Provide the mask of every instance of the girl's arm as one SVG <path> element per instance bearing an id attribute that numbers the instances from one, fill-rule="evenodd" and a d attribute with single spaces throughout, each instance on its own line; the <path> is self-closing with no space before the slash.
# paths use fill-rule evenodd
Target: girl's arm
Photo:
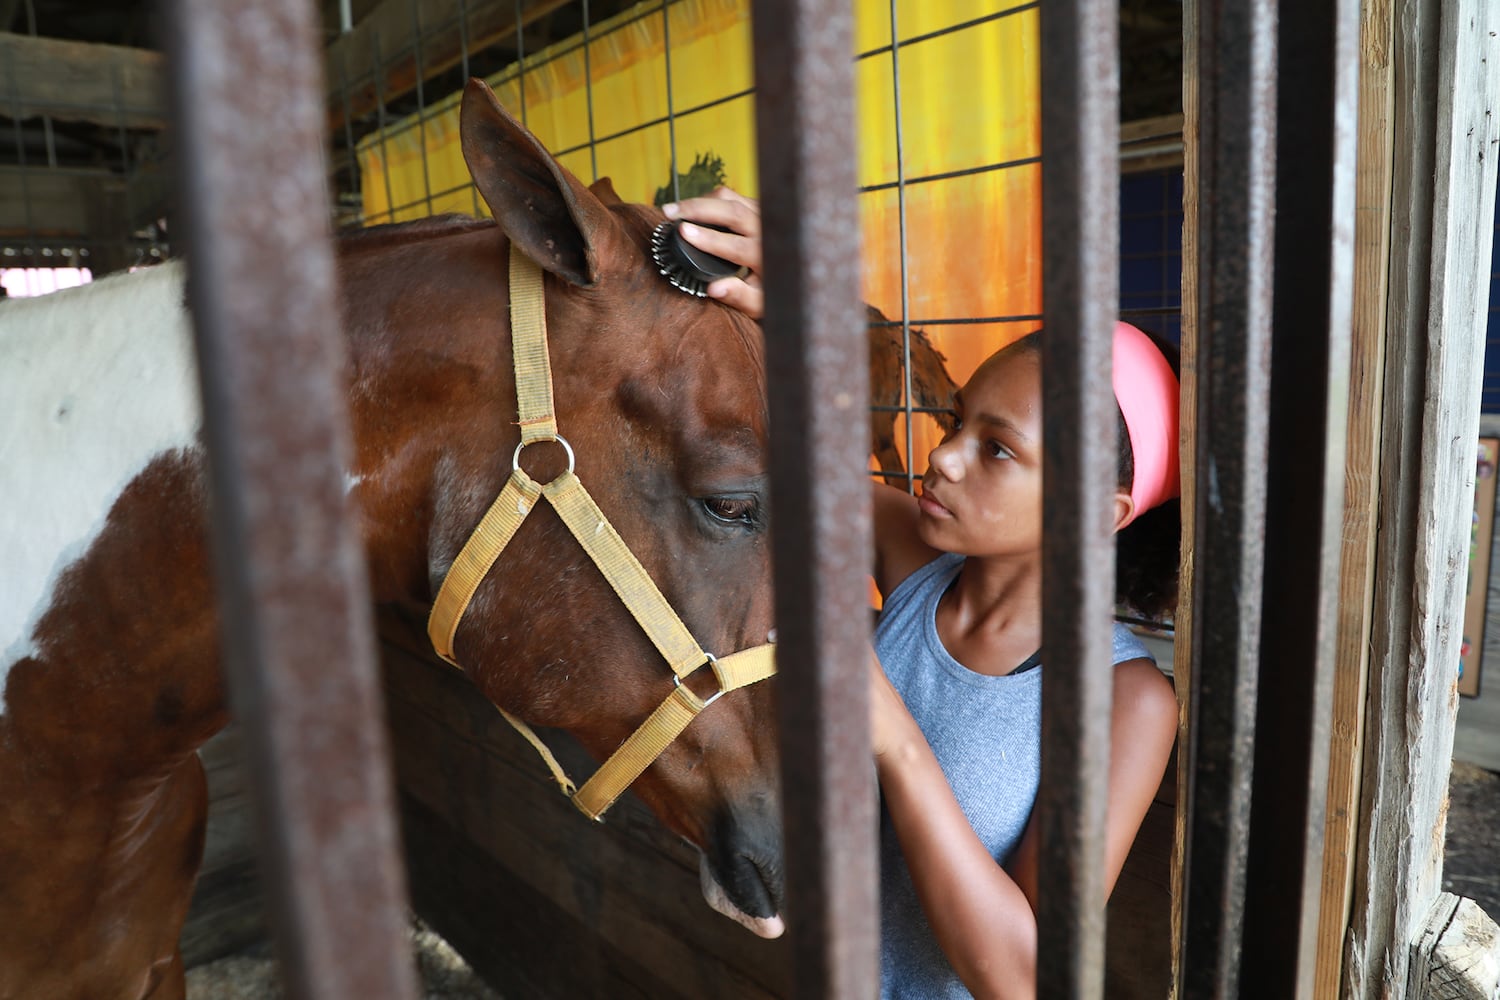
<path id="1" fill-rule="evenodd" d="M 1112 892 L 1140 826 L 1160 786 L 1176 734 L 1177 704 L 1172 685 L 1151 661 L 1143 658 L 1121 662 L 1114 669 L 1110 768 L 1106 820 L 1105 857 L 1105 892 Z M 1034 813 L 1008 868 L 1035 910 L 1036 905 L 1039 835 L 1037 819 Z"/>
<path id="2" fill-rule="evenodd" d="M 882 795 L 920 902 L 939 945 L 965 986 L 978 998 L 1031 998 L 1035 996 L 1036 920 L 1025 894 L 1004 868 L 997 864 L 971 827 L 921 731 L 876 661 L 872 665 L 872 734 Z"/>
<path id="3" fill-rule="evenodd" d="M 872 733 L 883 796 L 922 906 L 938 942 L 956 973 L 976 997 L 1031 997 L 1035 995 L 1037 867 L 1037 823 L 1034 815 L 1007 870 L 996 864 L 969 825 L 921 731 L 876 662 L 872 678 Z M 1139 659 L 1116 665 L 1111 745 L 1112 752 L 1106 825 L 1105 893 L 1113 889 L 1140 824 L 1158 788 L 1175 735 L 1178 706 L 1170 684 L 1149 660 Z"/>

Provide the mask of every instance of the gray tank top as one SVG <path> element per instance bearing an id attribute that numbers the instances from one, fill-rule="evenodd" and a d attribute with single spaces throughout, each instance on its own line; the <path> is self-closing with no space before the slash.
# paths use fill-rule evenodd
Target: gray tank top
<path id="1" fill-rule="evenodd" d="M 938 635 L 934 618 L 939 600 L 956 579 L 965 557 L 943 554 L 908 577 L 886 599 L 875 633 L 875 649 L 887 674 L 922 729 L 972 827 L 998 863 L 1007 863 L 1025 830 L 1039 786 L 1042 669 L 1021 669 L 1004 676 L 981 675 L 966 668 L 947 652 Z M 881 848 L 882 999 L 925 1000 L 971 997 L 939 948 L 922 911 L 888 816 L 882 811 Z M 1145 647 L 1125 626 L 1114 625 L 1113 662 L 1152 657 Z"/>

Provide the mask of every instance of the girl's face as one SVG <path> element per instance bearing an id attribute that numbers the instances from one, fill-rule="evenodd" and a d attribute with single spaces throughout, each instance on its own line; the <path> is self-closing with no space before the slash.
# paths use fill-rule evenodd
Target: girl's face
<path id="1" fill-rule="evenodd" d="M 1040 551 L 1042 532 L 1042 433 L 1040 357 L 1033 351 L 1004 351 L 988 359 L 954 398 L 958 425 L 931 454 L 919 502 L 918 537 L 936 549 L 972 556 L 1012 555 Z"/>

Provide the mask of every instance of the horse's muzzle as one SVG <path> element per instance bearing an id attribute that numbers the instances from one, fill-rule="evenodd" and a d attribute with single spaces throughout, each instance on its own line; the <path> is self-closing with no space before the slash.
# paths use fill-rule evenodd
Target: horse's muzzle
<path id="1" fill-rule="evenodd" d="M 709 846 L 700 859 L 700 882 L 706 900 L 710 906 L 762 937 L 776 938 L 784 931 L 784 924 L 779 914 L 784 898 L 784 877 L 779 819 L 773 807 L 763 805 L 758 808 L 726 811 L 717 824 Z"/>

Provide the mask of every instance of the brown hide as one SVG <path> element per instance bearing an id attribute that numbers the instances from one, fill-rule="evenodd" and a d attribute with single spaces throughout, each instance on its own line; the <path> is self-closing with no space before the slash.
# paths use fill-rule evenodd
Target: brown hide
<path id="1" fill-rule="evenodd" d="M 622 204 L 602 185 L 597 196 L 570 175 L 476 81 L 465 94 L 462 128 L 465 154 L 500 224 L 434 219 L 342 239 L 339 255 L 359 502 L 374 599 L 425 610 L 449 564 L 503 484 L 518 437 L 508 332 L 507 259 L 513 238 L 544 268 L 558 424 L 577 453 L 577 474 L 706 650 L 722 654 L 765 642 L 772 623 L 765 498 L 766 400 L 760 329 L 731 309 L 675 292 L 644 263 L 655 210 Z M 195 451 L 162 454 L 117 498 L 100 535 L 68 569 L 33 637 L 38 652 L 10 671 L 0 723 L 0 998 L 164 998 L 182 995 L 176 944 L 201 855 L 205 801 L 197 748 L 226 721 L 207 559 L 202 456 Z M 669 669 L 549 508 L 537 509 L 477 593 L 457 636 L 456 657 L 485 696 L 535 725 L 568 729 L 597 760 L 611 752 L 671 690 Z M 773 914 L 781 903 L 781 866 L 772 685 L 760 684 L 725 696 L 701 715 L 632 788 L 669 829 L 699 846 L 731 900 L 752 917 Z M 535 446 L 522 461 L 543 482 L 561 467 L 556 446 Z M 754 516 L 717 519 L 726 497 Z"/>

